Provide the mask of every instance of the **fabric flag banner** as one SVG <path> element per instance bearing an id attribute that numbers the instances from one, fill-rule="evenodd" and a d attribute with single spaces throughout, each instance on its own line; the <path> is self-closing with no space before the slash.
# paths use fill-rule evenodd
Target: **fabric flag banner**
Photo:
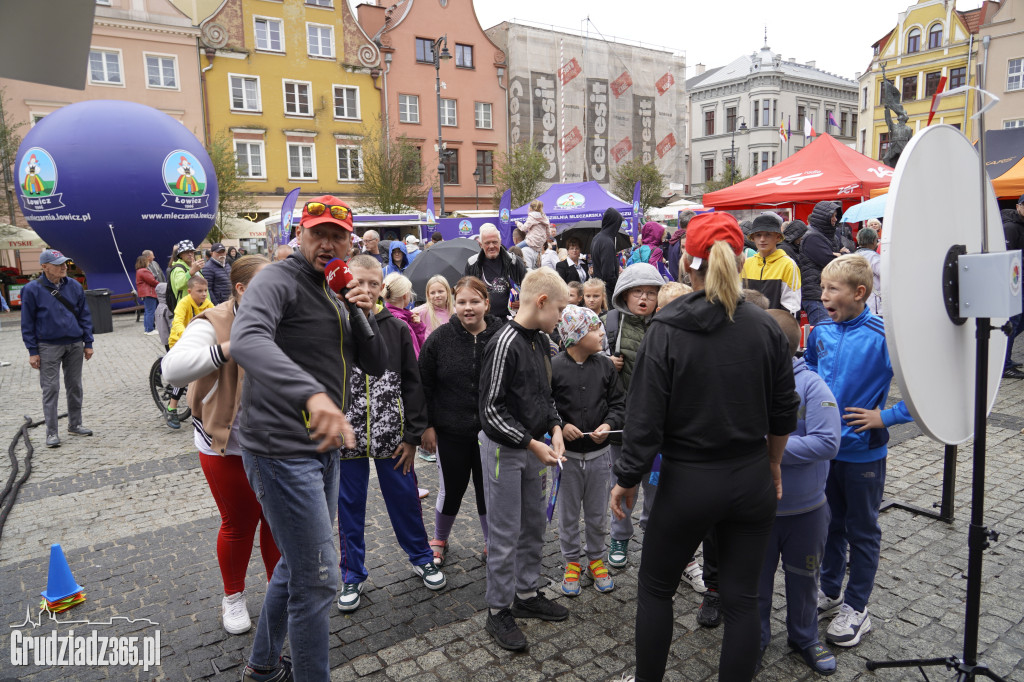
<path id="1" fill-rule="evenodd" d="M 939 107 L 939 103 L 941 99 L 940 95 L 943 91 L 947 80 L 947 76 L 942 76 L 939 81 L 936 91 L 933 95 L 930 107 L 930 111 L 926 127 L 930 125 Z"/>
<path id="2" fill-rule="evenodd" d="M 288 244 L 292 237 L 291 233 L 293 220 L 293 213 L 300 192 L 300 188 L 295 188 L 289 192 L 283 201 L 280 216 L 280 231 L 278 240 L 278 244 Z"/>
<path id="3" fill-rule="evenodd" d="M 780 122 L 779 135 L 782 142 L 787 142 L 788 138 L 785 126 L 784 124 Z"/>
<path id="4" fill-rule="evenodd" d="M 512 245 L 511 206 L 511 189 L 504 191 L 499 204 L 499 230 L 503 244 L 508 245 Z"/>
<path id="5" fill-rule="evenodd" d="M 804 134 L 805 138 L 813 138 L 816 134 L 813 125 L 809 117 L 805 117 L 804 126 Z"/>
<path id="6" fill-rule="evenodd" d="M 632 236 L 635 243 L 639 243 L 639 225 L 643 217 L 640 213 L 640 193 L 641 183 L 639 180 L 635 183 L 632 202 L 633 214 L 630 221 Z"/>
<path id="7" fill-rule="evenodd" d="M 828 122 L 827 120 L 828 125 L 833 127 L 840 128 L 834 117 L 832 112 L 828 110 L 827 114 Z"/>
<path id="8" fill-rule="evenodd" d="M 432 186 L 428 191 L 426 209 L 427 224 L 434 224 L 436 221 L 435 205 Z"/>
<path id="9" fill-rule="evenodd" d="M 792 137 L 791 118 L 787 116 L 787 140 Z"/>

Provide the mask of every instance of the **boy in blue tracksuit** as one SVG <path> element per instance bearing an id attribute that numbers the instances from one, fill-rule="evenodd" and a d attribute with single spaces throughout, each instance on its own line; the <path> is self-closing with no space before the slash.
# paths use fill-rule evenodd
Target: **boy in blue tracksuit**
<path id="1" fill-rule="evenodd" d="M 871 627 L 867 606 L 879 560 L 881 531 L 877 518 L 885 484 L 888 427 L 913 420 L 904 402 L 884 410 L 893 373 L 887 348 L 882 320 L 871 313 L 864 304 L 872 291 L 873 273 L 865 258 L 850 253 L 827 264 L 821 275 L 821 300 L 831 321 L 815 327 L 808 339 L 808 347 L 804 357 L 809 368 L 823 378 L 835 396 L 844 421 L 839 452 L 830 470 L 826 485 L 826 495 L 832 516 L 822 564 L 818 616 L 839 612 L 829 626 L 825 641 L 838 646 L 854 647 Z M 848 545 L 850 553 L 850 575 L 844 596 L 842 589 Z"/>
<path id="2" fill-rule="evenodd" d="M 783 491 L 762 569 L 759 587 L 759 608 L 761 624 L 761 656 L 772 638 L 770 622 L 775 574 L 781 556 L 785 577 L 787 643 L 816 672 L 830 676 L 836 669 L 836 657 L 819 643 L 817 608 L 819 570 L 827 536 L 830 516 L 825 495 L 825 486 L 830 466 L 839 449 L 842 422 L 835 398 L 821 377 L 807 369 L 804 358 L 793 357 L 793 366 L 796 391 L 800 399 L 797 428 L 789 437 L 781 464 Z M 800 341 L 800 329 L 792 314 L 784 310 L 773 309 L 768 312 L 779 324 L 789 341 L 791 354 L 795 354 Z"/>

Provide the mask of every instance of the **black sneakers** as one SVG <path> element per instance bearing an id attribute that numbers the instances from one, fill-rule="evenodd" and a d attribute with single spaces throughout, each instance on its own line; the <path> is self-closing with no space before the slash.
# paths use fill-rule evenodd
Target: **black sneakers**
<path id="1" fill-rule="evenodd" d="M 279 666 L 272 670 L 264 672 L 257 671 L 247 664 L 243 669 L 241 677 L 242 682 L 291 682 L 293 679 L 291 662 L 288 657 L 282 657 Z"/>
<path id="2" fill-rule="evenodd" d="M 714 590 L 709 589 L 703 596 L 703 600 L 698 612 L 696 619 L 699 625 L 709 628 L 714 628 L 720 625 L 722 618 L 721 606 L 719 594 Z"/>
<path id="3" fill-rule="evenodd" d="M 489 609 L 485 627 L 486 631 L 492 636 L 500 647 L 512 651 L 521 651 L 527 649 L 527 641 L 523 633 L 518 626 L 509 608 L 503 608 L 496 614 L 492 615 Z"/>
<path id="4" fill-rule="evenodd" d="M 510 610 L 513 617 L 520 618 L 535 618 L 547 621 L 562 621 L 568 618 L 569 612 L 567 608 L 548 599 L 539 591 L 535 597 L 523 600 L 517 596 L 514 600 Z"/>

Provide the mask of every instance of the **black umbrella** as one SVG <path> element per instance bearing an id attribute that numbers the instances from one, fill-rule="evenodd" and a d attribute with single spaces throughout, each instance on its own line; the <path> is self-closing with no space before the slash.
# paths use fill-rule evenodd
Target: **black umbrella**
<path id="1" fill-rule="evenodd" d="M 567 242 L 571 237 L 580 240 L 582 253 L 590 253 L 592 239 L 601 229 L 601 221 L 589 220 L 560 226 L 556 238 L 557 243 L 560 248 L 567 248 Z M 631 236 L 620 228 L 616 236 L 616 252 L 632 246 Z"/>
<path id="2" fill-rule="evenodd" d="M 481 248 L 477 240 L 466 238 L 458 238 L 443 241 L 420 253 L 405 271 L 404 275 L 411 280 L 418 301 L 426 300 L 426 288 L 428 280 L 435 275 L 443 275 L 450 285 L 454 286 L 463 275 L 468 259 L 473 255 L 479 253 Z"/>

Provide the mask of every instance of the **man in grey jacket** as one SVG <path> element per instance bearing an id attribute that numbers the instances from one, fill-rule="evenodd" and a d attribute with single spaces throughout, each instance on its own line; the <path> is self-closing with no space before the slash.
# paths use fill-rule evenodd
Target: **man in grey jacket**
<path id="1" fill-rule="evenodd" d="M 329 613 L 339 579 L 339 560 L 333 541 L 339 489 L 339 446 L 354 447 L 354 432 L 343 414 L 349 401 L 349 371 L 354 364 L 375 377 L 385 372 L 388 352 L 372 316 L 368 318 L 373 338 L 362 337 L 348 319 L 348 309 L 329 288 L 323 270 L 332 258 L 348 258 L 353 224 L 350 207 L 334 197 L 325 196 L 306 203 L 298 230 L 301 247 L 285 260 L 269 265 L 251 281 L 232 327 L 229 353 L 246 372 L 241 396 L 239 438 L 246 475 L 261 504 L 282 555 L 269 584 L 243 680 L 288 680 L 293 666 L 296 680 L 329 680 Z M 353 282 L 345 297 L 364 314 L 374 308 L 370 296 Z M 294 662 L 280 658 L 285 635 L 289 633 Z"/>

